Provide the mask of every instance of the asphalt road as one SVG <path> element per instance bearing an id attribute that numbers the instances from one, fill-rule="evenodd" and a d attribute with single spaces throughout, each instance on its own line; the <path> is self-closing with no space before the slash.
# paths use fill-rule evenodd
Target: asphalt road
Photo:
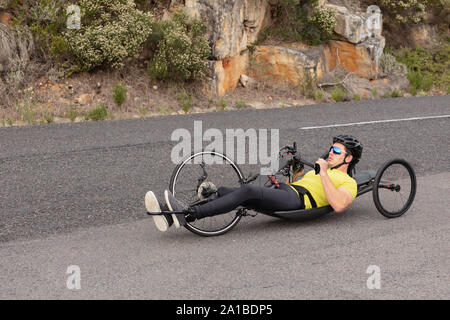
<path id="1" fill-rule="evenodd" d="M 450 117 L 450 100 L 450 96 L 388 99 L 300 107 L 272 110 L 252 110 L 194 115 L 157 117 L 148 119 L 8 128 L 0 128 L 0 299 L 327 299 L 449 299 L 450 231 L 449 197 L 450 173 L 448 156 Z M 159 195 L 167 188 L 173 165 L 170 160 L 171 151 L 176 142 L 169 141 L 173 131 L 183 127 L 193 132 L 194 120 L 202 120 L 203 129 L 279 129 L 280 145 L 297 141 L 304 158 L 314 160 L 329 146 L 331 136 L 338 133 L 350 133 L 360 138 L 364 145 L 364 154 L 358 170 L 378 168 L 386 159 L 403 157 L 412 164 L 418 177 L 418 192 L 412 208 L 399 219 L 386 219 L 377 212 L 370 194 L 361 197 L 343 214 L 334 213 L 313 221 L 293 223 L 261 215 L 254 218 L 245 218 L 230 232 L 217 238 L 201 238 L 184 229 L 160 233 L 145 214 L 143 196 L 148 189 Z M 81 289 L 69 290 L 67 267 L 77 265 L 81 273 Z M 368 270 L 370 265 L 379 266 L 381 289 L 367 289 Z M 365 122 L 333 128 L 329 125 Z M 305 131 L 302 127 L 328 126 Z M 386 122 L 366 123 L 374 120 L 390 120 Z M 415 120 L 389 121 L 406 118 Z"/>

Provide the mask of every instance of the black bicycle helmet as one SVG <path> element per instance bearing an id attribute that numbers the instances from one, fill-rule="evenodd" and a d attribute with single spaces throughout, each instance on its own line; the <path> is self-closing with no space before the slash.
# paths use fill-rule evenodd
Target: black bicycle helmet
<path id="1" fill-rule="evenodd" d="M 339 143 L 343 144 L 353 157 L 352 161 L 351 161 L 348 169 L 348 173 L 351 174 L 351 171 L 354 170 L 355 166 L 359 161 L 362 155 L 363 147 L 361 143 L 354 137 L 351 135 L 338 135 L 334 137 L 333 138 L 333 143 Z M 344 158 L 344 162 L 343 165 L 345 163 L 345 159 Z"/>

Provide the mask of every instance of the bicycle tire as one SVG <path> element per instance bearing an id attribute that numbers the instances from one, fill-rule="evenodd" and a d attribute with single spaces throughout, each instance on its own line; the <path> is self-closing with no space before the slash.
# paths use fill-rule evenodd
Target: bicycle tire
<path id="1" fill-rule="evenodd" d="M 201 236 L 209 237 L 222 235 L 231 230 L 240 220 L 242 216 L 236 213 L 231 212 L 220 216 L 208 217 L 191 222 L 188 222 L 185 228 L 194 233 Z M 225 177 L 229 180 L 234 180 L 235 186 L 240 186 L 244 178 L 241 170 L 238 165 L 223 154 L 213 151 L 201 151 L 188 157 L 174 169 L 170 181 L 169 188 L 175 197 L 180 194 L 180 180 L 183 178 L 181 174 L 183 171 L 192 172 L 192 168 L 187 166 L 192 160 L 195 164 L 196 159 L 202 158 L 206 155 L 218 157 L 225 161 L 224 165 L 231 167 L 232 171 L 228 170 L 225 174 L 233 171 L 236 175 L 235 179 L 229 176 Z M 190 196 L 194 197 L 197 193 L 196 188 L 193 181 L 187 181 L 187 187 L 195 187 L 191 191 Z M 217 187 L 223 185 L 223 181 L 213 181 Z M 217 220 L 221 219 L 223 222 L 219 224 Z M 214 224 L 218 224 L 217 228 Z M 207 229 L 206 225 L 210 225 Z"/>
<path id="2" fill-rule="evenodd" d="M 373 193 L 373 197 L 374 203 L 378 211 L 384 216 L 388 218 L 394 218 L 399 217 L 405 213 L 409 209 L 413 202 L 415 197 L 417 185 L 415 173 L 411 165 L 405 159 L 393 159 L 384 163 L 377 172 L 374 182 Z M 387 200 L 383 199 L 386 195 L 391 195 L 386 198 L 396 198 L 396 202 L 404 199 L 400 192 L 408 186 L 408 180 L 410 185 L 409 190 L 407 189 L 408 193 L 406 202 L 396 210 L 391 210 L 387 208 Z M 390 178 L 386 173 L 394 166 L 398 166 L 397 170 L 392 169 L 393 173 L 396 173 Z M 382 197 L 379 190 L 388 190 L 387 194 L 384 191 Z M 399 174 L 401 168 L 406 169 L 406 171 Z M 399 183 L 402 182 L 403 186 Z"/>

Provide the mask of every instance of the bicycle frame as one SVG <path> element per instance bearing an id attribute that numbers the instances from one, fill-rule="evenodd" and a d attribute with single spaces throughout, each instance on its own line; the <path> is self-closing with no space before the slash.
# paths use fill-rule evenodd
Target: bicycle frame
<path id="1" fill-rule="evenodd" d="M 358 197 L 366 193 L 373 191 L 373 178 L 371 181 L 366 184 L 364 184 L 360 186 L 358 186 L 358 189 L 356 197 Z"/>

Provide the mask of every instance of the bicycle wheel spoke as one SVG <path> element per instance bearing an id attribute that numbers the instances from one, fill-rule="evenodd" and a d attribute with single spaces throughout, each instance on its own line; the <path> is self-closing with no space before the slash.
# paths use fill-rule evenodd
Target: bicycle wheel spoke
<path id="1" fill-rule="evenodd" d="M 402 194 L 402 192 L 399 192 L 399 196 L 402 201 L 403 205 L 407 202 L 405 201 L 404 200 Z"/>

